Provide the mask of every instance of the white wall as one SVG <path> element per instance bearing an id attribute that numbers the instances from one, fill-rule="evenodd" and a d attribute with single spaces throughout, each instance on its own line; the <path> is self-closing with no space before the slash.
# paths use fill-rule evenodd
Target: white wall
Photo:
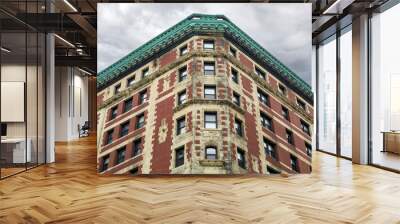
<path id="1" fill-rule="evenodd" d="M 76 68 L 68 67 L 56 67 L 56 76 L 55 107 L 55 123 L 56 127 L 55 138 L 56 141 L 67 141 L 79 138 L 78 128 L 78 124 L 83 125 L 88 119 L 88 78 Z"/>

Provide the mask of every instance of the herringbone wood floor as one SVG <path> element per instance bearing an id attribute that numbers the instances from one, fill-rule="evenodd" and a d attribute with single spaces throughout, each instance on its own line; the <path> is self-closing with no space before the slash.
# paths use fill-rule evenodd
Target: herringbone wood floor
<path id="1" fill-rule="evenodd" d="M 289 177 L 274 176 L 264 177 L 162 177 L 154 178 L 121 176 L 117 177 L 101 177 L 96 174 L 96 157 L 95 138 L 91 137 L 80 141 L 57 145 L 57 163 L 43 166 L 19 175 L 0 181 L 0 223 L 172 223 L 342 223 L 400 223 L 400 175 L 366 166 L 353 165 L 348 161 L 320 153 L 314 153 L 313 162 L 314 172 L 310 175 L 297 175 Z"/>

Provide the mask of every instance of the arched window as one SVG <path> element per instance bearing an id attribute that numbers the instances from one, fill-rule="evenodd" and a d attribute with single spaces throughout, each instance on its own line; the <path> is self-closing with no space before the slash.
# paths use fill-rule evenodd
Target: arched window
<path id="1" fill-rule="evenodd" d="M 205 158 L 211 160 L 216 160 L 217 158 L 217 148 L 213 146 L 207 146 L 205 150 Z"/>

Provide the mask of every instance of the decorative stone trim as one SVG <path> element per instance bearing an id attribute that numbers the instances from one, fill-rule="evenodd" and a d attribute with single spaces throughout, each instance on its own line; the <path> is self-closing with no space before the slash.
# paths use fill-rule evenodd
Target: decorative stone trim
<path id="1" fill-rule="evenodd" d="M 204 159 L 206 160 L 200 160 L 199 162 L 201 166 L 216 167 L 224 167 L 225 165 L 225 161 L 221 160 L 210 160 Z"/>
<path id="2" fill-rule="evenodd" d="M 179 106 L 174 108 L 174 113 L 175 113 L 191 105 L 197 104 L 204 105 L 208 104 L 209 105 L 226 105 L 237 111 L 238 113 L 243 114 L 246 112 L 241 108 L 239 107 L 235 104 L 230 101 L 225 99 L 221 100 L 215 99 L 217 100 L 199 99 L 191 99 L 180 105 Z"/>

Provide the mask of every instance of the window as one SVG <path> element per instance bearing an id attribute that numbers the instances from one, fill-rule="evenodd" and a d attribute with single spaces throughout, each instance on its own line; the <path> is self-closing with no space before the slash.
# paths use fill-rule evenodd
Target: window
<path id="1" fill-rule="evenodd" d="M 114 88 L 114 94 L 117 94 L 121 92 L 121 84 L 117 84 Z"/>
<path id="2" fill-rule="evenodd" d="M 132 97 L 124 101 L 124 112 L 126 112 L 130 110 L 133 106 L 133 99 Z"/>
<path id="3" fill-rule="evenodd" d="M 242 121 L 236 118 L 235 119 L 234 126 L 236 134 L 240 136 L 243 136 L 243 128 Z"/>
<path id="4" fill-rule="evenodd" d="M 132 169 L 128 172 L 132 175 L 134 175 L 138 174 L 139 170 L 138 167 L 136 167 Z"/>
<path id="5" fill-rule="evenodd" d="M 204 62 L 204 75 L 211 75 L 211 76 L 215 75 L 215 62 Z"/>
<path id="6" fill-rule="evenodd" d="M 216 99 L 216 87 L 214 86 L 206 86 L 208 85 L 204 86 L 204 98 L 207 99 Z"/>
<path id="7" fill-rule="evenodd" d="M 240 95 L 238 93 L 234 92 L 233 93 L 233 99 L 232 99 L 234 104 L 235 104 L 240 107 Z"/>
<path id="8" fill-rule="evenodd" d="M 276 148 L 276 144 L 265 138 L 263 139 L 263 143 L 265 154 L 271 157 L 276 160 L 277 158 Z"/>
<path id="9" fill-rule="evenodd" d="M 281 172 L 280 171 L 275 169 L 272 167 L 267 165 L 267 170 L 269 174 L 280 174 Z"/>
<path id="10" fill-rule="evenodd" d="M 297 157 L 291 154 L 290 157 L 291 167 L 293 171 L 299 172 L 298 161 Z"/>
<path id="11" fill-rule="evenodd" d="M 297 105 L 303 109 L 304 110 L 306 110 L 306 106 L 305 102 L 298 98 L 297 99 Z"/>
<path id="12" fill-rule="evenodd" d="M 181 56 L 182 56 L 188 53 L 188 48 L 186 44 L 185 46 L 184 46 L 179 49 L 180 55 Z"/>
<path id="13" fill-rule="evenodd" d="M 143 103 L 147 100 L 147 89 L 144 90 L 139 93 L 139 105 Z"/>
<path id="14" fill-rule="evenodd" d="M 107 170 L 109 166 L 110 157 L 111 156 L 107 155 L 103 157 L 102 160 L 103 161 L 102 164 L 100 171 L 101 172 L 105 171 Z"/>
<path id="15" fill-rule="evenodd" d="M 260 67 L 255 67 L 255 72 L 257 76 L 258 76 L 264 80 L 265 80 L 266 76 L 266 73 L 259 68 Z"/>
<path id="16" fill-rule="evenodd" d="M 149 75 L 149 68 L 147 67 L 143 69 L 142 72 L 142 78 L 143 78 Z"/>
<path id="17" fill-rule="evenodd" d="M 289 130 L 286 129 L 286 138 L 288 143 L 290 144 L 294 144 L 293 135 L 293 133 Z"/>
<path id="18" fill-rule="evenodd" d="M 139 115 L 135 118 L 137 119 L 136 124 L 136 129 L 142 128 L 144 126 L 145 118 L 143 113 Z"/>
<path id="19" fill-rule="evenodd" d="M 129 132 L 129 121 L 126 122 L 122 124 L 121 123 L 120 130 L 120 137 L 122 137 L 128 134 Z"/>
<path id="20" fill-rule="evenodd" d="M 133 154 L 132 152 L 133 157 L 134 157 L 140 154 L 141 152 L 141 138 L 134 140 L 133 145 Z"/>
<path id="21" fill-rule="evenodd" d="M 213 128 L 213 129 L 217 128 L 217 113 L 215 112 L 205 112 L 204 115 L 204 127 L 207 128 Z"/>
<path id="22" fill-rule="evenodd" d="M 269 98 L 269 96 L 264 92 L 258 89 L 258 97 L 260 102 L 265 105 L 268 106 L 270 105 Z"/>
<path id="23" fill-rule="evenodd" d="M 178 93 L 178 105 L 180 105 L 186 102 L 186 90 L 184 90 Z"/>
<path id="24" fill-rule="evenodd" d="M 289 111 L 286 107 L 282 106 L 282 115 L 286 120 L 290 121 L 289 112 Z"/>
<path id="25" fill-rule="evenodd" d="M 306 142 L 305 141 L 306 153 L 310 158 L 312 155 L 312 146 Z"/>
<path id="26" fill-rule="evenodd" d="M 187 66 L 183 66 L 185 67 L 180 68 L 178 72 L 179 74 L 179 82 L 184 81 L 182 80 L 186 80 L 187 76 Z"/>
<path id="27" fill-rule="evenodd" d="M 177 119 L 176 126 L 177 124 L 177 135 L 179 135 L 183 133 L 185 133 L 185 117 L 180 117 L 182 118 Z"/>
<path id="28" fill-rule="evenodd" d="M 309 135 L 310 135 L 310 131 L 309 124 L 302 120 L 300 121 L 301 125 L 301 128 L 303 131 L 304 132 Z"/>
<path id="29" fill-rule="evenodd" d="M 184 148 L 183 146 L 175 150 L 175 167 L 178 167 L 184 164 Z"/>
<path id="30" fill-rule="evenodd" d="M 237 51 L 236 49 L 231 46 L 229 48 L 229 54 L 234 57 L 236 57 Z"/>
<path id="31" fill-rule="evenodd" d="M 127 79 L 127 87 L 132 86 L 135 82 L 135 75 L 132 76 Z"/>
<path id="32" fill-rule="evenodd" d="M 242 149 L 238 147 L 237 150 L 237 156 L 239 168 L 240 166 L 241 168 L 246 169 L 245 153 Z"/>
<path id="33" fill-rule="evenodd" d="M 203 43 L 203 48 L 207 50 L 214 49 L 214 40 L 204 40 Z"/>
<path id="34" fill-rule="evenodd" d="M 273 131 L 273 123 L 272 119 L 265 114 L 266 113 L 260 112 L 260 117 L 261 125 L 266 128 L 270 130 L 271 131 Z"/>
<path id="35" fill-rule="evenodd" d="M 212 146 L 208 146 L 207 148 L 206 146 L 205 153 L 205 158 L 209 160 L 216 160 L 217 158 L 217 151 L 216 147 Z"/>
<path id="36" fill-rule="evenodd" d="M 126 148 L 124 145 L 123 147 L 117 150 L 117 159 L 116 164 L 120 164 L 121 163 L 125 160 Z"/>
<path id="37" fill-rule="evenodd" d="M 231 69 L 232 81 L 236 83 L 239 83 L 238 75 L 238 71 L 232 68 Z"/>
<path id="38" fill-rule="evenodd" d="M 117 117 L 118 111 L 118 106 L 113 106 L 115 107 L 111 108 L 110 120 L 115 119 Z"/>
<path id="39" fill-rule="evenodd" d="M 113 139 L 113 137 L 114 129 L 109 130 L 107 131 L 106 144 L 108 144 L 112 143 Z"/>
<path id="40" fill-rule="evenodd" d="M 286 96 L 287 95 L 287 91 L 286 87 L 281 84 L 278 84 L 278 89 L 279 93 Z"/>

